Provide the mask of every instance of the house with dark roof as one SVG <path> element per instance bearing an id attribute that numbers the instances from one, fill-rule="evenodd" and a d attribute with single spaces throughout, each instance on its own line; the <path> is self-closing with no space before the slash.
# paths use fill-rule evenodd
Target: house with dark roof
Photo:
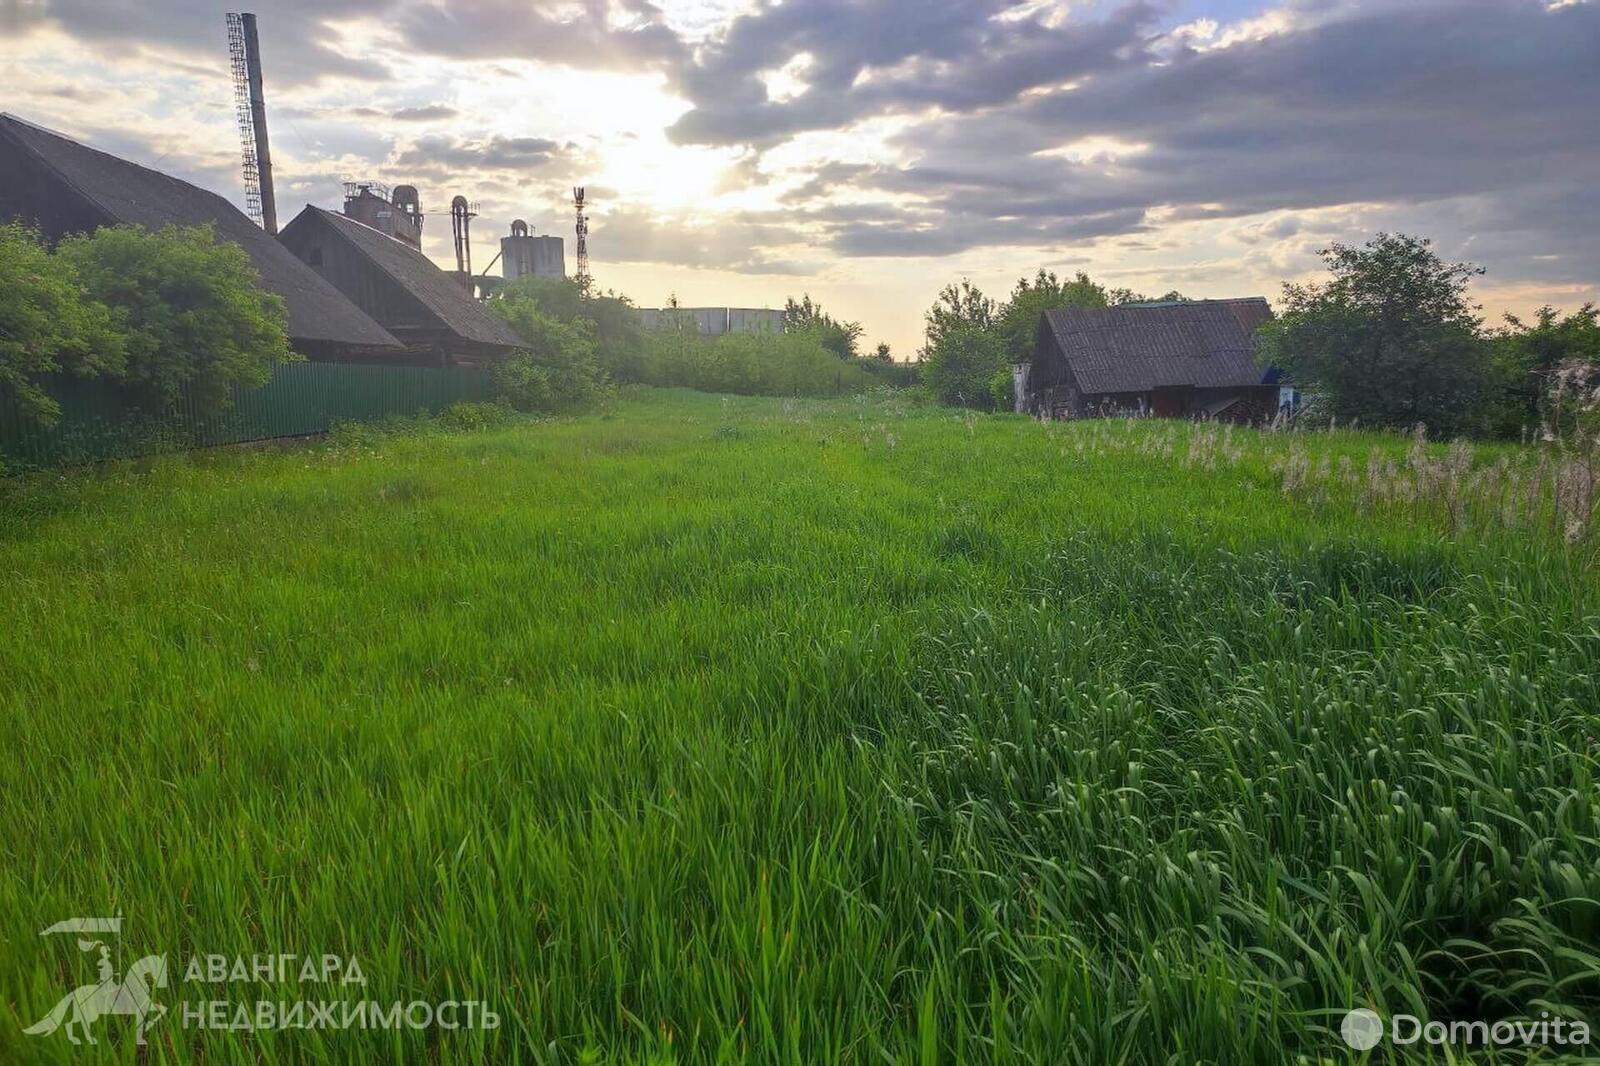
<path id="1" fill-rule="evenodd" d="M 525 343 L 504 321 L 487 311 L 455 277 L 439 268 L 417 248 L 344 215 L 308 205 L 279 235 L 281 244 L 404 343 L 417 364 L 483 366 L 500 360 Z"/>
<path id="2" fill-rule="evenodd" d="M 1018 371 L 1025 411 L 1047 417 L 1076 418 L 1118 414 L 1136 414 L 1249 422 L 1271 419 L 1279 409 L 1278 371 L 1256 364 L 1255 330 L 1273 317 L 1264 297 L 1237 299 L 1156 302 L 1100 308 L 1069 308 L 1048 311 L 1041 316 L 1032 361 Z"/>
<path id="3" fill-rule="evenodd" d="M 211 224 L 219 238 L 243 247 L 257 270 L 262 288 L 280 295 L 287 304 L 289 337 L 294 348 L 312 359 L 372 358 L 401 352 L 400 342 L 221 196 L 162 173 L 97 150 L 7 114 L 0 114 L 0 222 L 19 218 L 54 243 L 69 234 L 90 232 L 102 226 L 125 224 L 157 229 L 167 225 Z"/>

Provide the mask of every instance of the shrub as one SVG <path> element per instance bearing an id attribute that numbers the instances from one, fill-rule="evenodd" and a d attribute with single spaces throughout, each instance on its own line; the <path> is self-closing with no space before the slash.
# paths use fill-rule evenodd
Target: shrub
<path id="1" fill-rule="evenodd" d="M 438 424 L 443 428 L 454 431 L 476 432 L 503 427 L 516 419 L 516 412 L 505 403 L 491 402 L 486 403 L 458 402 L 450 405 L 439 415 Z"/>
<path id="2" fill-rule="evenodd" d="M 202 412 L 225 409 L 233 387 L 264 385 L 277 364 L 298 358 L 288 346 L 286 305 L 280 297 L 259 289 L 259 277 L 247 253 L 236 244 L 217 240 L 210 226 L 164 227 L 157 231 L 119 225 L 62 240 L 56 254 L 70 266 L 90 297 L 108 306 L 125 338 L 125 359 L 118 371 L 135 405 L 154 411 L 173 411 L 186 399 Z"/>
<path id="3" fill-rule="evenodd" d="M 946 328 L 930 346 L 921 365 L 924 382 L 941 403 L 989 410 L 995 400 L 990 384 L 1007 366 L 1003 341 L 996 333 L 971 322 L 960 322 Z"/>
<path id="4" fill-rule="evenodd" d="M 38 376 L 65 370 L 86 377 L 123 369 L 125 338 L 115 326 L 109 308 L 88 298 L 69 260 L 49 253 L 36 234 L 16 223 L 0 225 L 0 385 L 12 391 L 24 416 L 43 425 L 53 424 L 59 415 L 59 405 L 39 387 Z"/>
<path id="5" fill-rule="evenodd" d="M 565 321 L 540 309 L 537 300 L 526 292 L 490 302 L 490 309 L 506 321 L 527 343 L 527 348 L 514 354 L 496 369 L 497 397 L 517 410 L 536 413 L 566 413 L 592 409 L 602 404 L 612 394 L 610 379 L 598 361 L 593 322 L 580 317 Z"/>
<path id="6" fill-rule="evenodd" d="M 711 340 L 679 328 L 653 331 L 646 335 L 644 381 L 649 384 L 692 388 L 702 391 L 752 395 L 825 396 L 861 391 L 878 383 L 858 360 L 843 360 L 826 348 L 814 333 L 729 333 Z"/>
<path id="7" fill-rule="evenodd" d="M 614 382 L 627 383 L 642 381 L 643 333 L 637 310 L 627 298 L 612 293 L 584 296 L 575 281 L 565 278 L 524 277 L 508 283 L 488 306 L 516 328 L 517 321 L 533 311 L 568 325 L 587 323 L 591 331 L 597 363 Z"/>
<path id="8" fill-rule="evenodd" d="M 1013 411 L 1015 405 L 1014 378 L 1009 368 L 995 372 L 989 383 L 991 399 L 994 410 L 1004 412 Z"/>

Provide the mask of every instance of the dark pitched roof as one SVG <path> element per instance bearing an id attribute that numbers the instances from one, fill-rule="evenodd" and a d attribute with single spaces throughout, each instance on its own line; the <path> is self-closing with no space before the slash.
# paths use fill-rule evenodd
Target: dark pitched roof
<path id="1" fill-rule="evenodd" d="M 1070 308 L 1045 312 L 1047 324 L 1081 391 L 1088 393 L 1140 392 L 1167 386 L 1236 387 L 1260 384 L 1267 374 L 1255 361 L 1254 329 L 1273 317 L 1264 298 L 1253 298 L 1125 305 L 1100 309 Z"/>
<path id="2" fill-rule="evenodd" d="M 397 340 L 224 198 L 183 181 L 86 146 L 7 114 L 0 113 L 0 129 L 114 223 L 155 227 L 212 223 L 219 238 L 240 245 L 254 262 L 263 288 L 285 298 L 287 310 L 290 339 L 398 349 Z"/>
<path id="3" fill-rule="evenodd" d="M 420 251 L 401 241 L 338 213 L 308 205 L 285 230 L 303 225 L 309 219 L 318 220 L 352 244 L 364 257 L 418 300 L 448 328 L 463 339 L 483 344 L 522 347 L 527 343 L 501 319 L 491 314 L 454 278 L 442 270 Z"/>

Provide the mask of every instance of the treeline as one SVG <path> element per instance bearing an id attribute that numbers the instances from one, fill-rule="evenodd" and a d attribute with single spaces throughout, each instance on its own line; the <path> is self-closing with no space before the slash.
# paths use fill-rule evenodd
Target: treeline
<path id="1" fill-rule="evenodd" d="M 1568 314 L 1546 305 L 1527 321 L 1507 314 L 1497 326 L 1487 327 L 1467 292 L 1471 279 L 1484 273 L 1480 266 L 1442 261 L 1425 238 L 1381 232 L 1361 247 L 1335 244 L 1320 254 L 1329 273 L 1327 281 L 1284 285 L 1276 319 L 1260 329 L 1257 357 L 1308 396 L 1301 418 L 1408 431 L 1421 424 L 1432 436 L 1507 439 L 1572 436 L 1600 405 L 1600 310 L 1591 302 Z M 1005 302 L 993 300 L 968 281 L 945 286 L 925 317 L 925 342 L 919 361 L 921 381 L 938 402 L 981 409 L 1010 409 L 1013 397 L 1010 364 L 1030 360 L 1041 315 L 1050 309 L 1186 299 L 1176 291 L 1152 298 L 1097 283 L 1084 273 L 1065 279 L 1042 269 L 1031 279 L 1020 279 Z"/>
<path id="2" fill-rule="evenodd" d="M 583 293 L 572 279 L 528 277 L 507 284 L 487 305 L 527 341 L 527 350 L 507 361 L 497 372 L 508 402 L 527 411 L 568 412 L 591 408 L 605 400 L 617 385 L 638 384 L 740 394 L 826 396 L 859 391 L 879 384 L 910 384 L 915 371 L 890 359 L 886 345 L 869 357 L 858 354 L 861 326 L 831 318 L 808 296 L 787 302 L 783 332 L 729 333 L 713 338 L 700 335 L 690 314 L 674 315 L 669 305 L 658 328 L 644 329 L 633 302 L 613 292 Z"/>
<path id="3" fill-rule="evenodd" d="M 210 227 L 167 227 L 154 231 L 128 226 L 102 227 L 91 234 L 67 237 L 51 250 L 35 232 L 16 223 L 0 224 L 0 384 L 13 394 L 24 416 L 45 427 L 58 421 L 60 408 L 42 385 L 52 374 L 104 379 L 115 383 L 130 408 L 156 417 L 172 412 L 183 401 L 211 410 L 224 406 L 234 386 L 265 384 L 277 364 L 299 358 L 288 346 L 286 308 L 281 298 L 260 289 L 258 274 L 242 247 L 216 238 Z"/>

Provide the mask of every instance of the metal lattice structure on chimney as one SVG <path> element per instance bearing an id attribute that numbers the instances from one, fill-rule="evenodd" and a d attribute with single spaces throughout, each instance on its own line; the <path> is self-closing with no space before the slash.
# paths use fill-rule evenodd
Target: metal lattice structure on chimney
<path id="1" fill-rule="evenodd" d="M 226 20 L 235 95 L 236 114 L 241 146 L 247 212 L 258 225 L 262 224 L 259 176 L 255 154 L 253 122 L 250 102 L 241 15 L 237 13 L 226 13 Z"/>
<path id="2" fill-rule="evenodd" d="M 588 223 L 585 212 L 585 187 L 574 187 L 573 192 L 576 220 L 576 272 L 575 279 L 582 294 L 587 295 L 589 290 L 591 281 L 587 245 Z"/>
<path id="3" fill-rule="evenodd" d="M 251 218 L 271 234 L 278 232 L 272 184 L 270 152 L 265 121 L 265 107 L 255 15 L 248 13 L 226 13 L 226 20 L 236 107 L 236 118 L 240 136 L 246 207 Z"/>

